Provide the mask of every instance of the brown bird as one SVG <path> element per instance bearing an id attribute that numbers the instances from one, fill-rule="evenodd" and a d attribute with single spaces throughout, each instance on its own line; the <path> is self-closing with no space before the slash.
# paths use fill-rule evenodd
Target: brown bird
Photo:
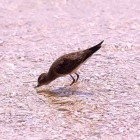
<path id="1" fill-rule="evenodd" d="M 36 87 L 42 86 L 43 85 L 47 85 L 54 80 L 59 77 L 61 77 L 69 74 L 73 80 L 71 84 L 69 85 L 71 85 L 78 81 L 79 77 L 79 76 L 76 72 L 80 66 L 82 64 L 94 53 L 101 48 L 101 44 L 105 41 L 103 41 L 98 44 L 92 47 L 85 50 L 80 51 L 67 54 L 64 55 L 60 57 L 56 60 L 54 62 L 51 66 L 48 73 L 43 73 L 39 76 L 38 81 L 38 85 Z M 75 73 L 77 77 L 76 81 L 73 76 L 70 74 Z"/>

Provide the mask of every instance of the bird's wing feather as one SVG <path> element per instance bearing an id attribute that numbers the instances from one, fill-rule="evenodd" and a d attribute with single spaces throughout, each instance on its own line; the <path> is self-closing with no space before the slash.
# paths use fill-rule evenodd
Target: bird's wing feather
<path id="1" fill-rule="evenodd" d="M 78 66 L 84 62 L 90 55 L 92 53 L 88 52 L 86 53 L 82 51 L 83 52 L 77 52 L 65 55 L 57 59 L 52 65 L 53 70 L 58 74 L 68 74 L 75 70 Z"/>

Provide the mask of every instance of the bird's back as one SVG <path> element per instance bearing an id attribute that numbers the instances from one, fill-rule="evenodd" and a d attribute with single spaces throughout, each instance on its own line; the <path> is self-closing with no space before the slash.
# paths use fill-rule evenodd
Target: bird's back
<path id="1" fill-rule="evenodd" d="M 61 76 L 62 75 L 70 74 L 71 73 L 76 69 L 84 62 L 95 52 L 101 48 L 101 44 L 104 42 L 102 40 L 102 42 L 95 46 L 85 50 L 72 53 L 67 54 L 62 56 L 55 61 L 50 68 L 50 71 L 52 71 L 57 74 Z"/>

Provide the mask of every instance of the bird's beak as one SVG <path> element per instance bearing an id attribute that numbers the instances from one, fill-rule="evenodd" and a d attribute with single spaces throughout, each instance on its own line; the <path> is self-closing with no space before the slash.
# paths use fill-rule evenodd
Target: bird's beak
<path id="1" fill-rule="evenodd" d="M 38 85 L 33 88 L 38 88 L 40 85 L 38 83 Z"/>

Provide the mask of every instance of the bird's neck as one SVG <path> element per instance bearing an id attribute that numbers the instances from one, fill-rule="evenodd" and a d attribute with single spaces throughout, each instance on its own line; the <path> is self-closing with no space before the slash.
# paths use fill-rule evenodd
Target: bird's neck
<path id="1" fill-rule="evenodd" d="M 55 75 L 52 73 L 48 72 L 46 79 L 47 84 L 51 83 L 51 82 L 57 78 L 56 75 Z"/>

